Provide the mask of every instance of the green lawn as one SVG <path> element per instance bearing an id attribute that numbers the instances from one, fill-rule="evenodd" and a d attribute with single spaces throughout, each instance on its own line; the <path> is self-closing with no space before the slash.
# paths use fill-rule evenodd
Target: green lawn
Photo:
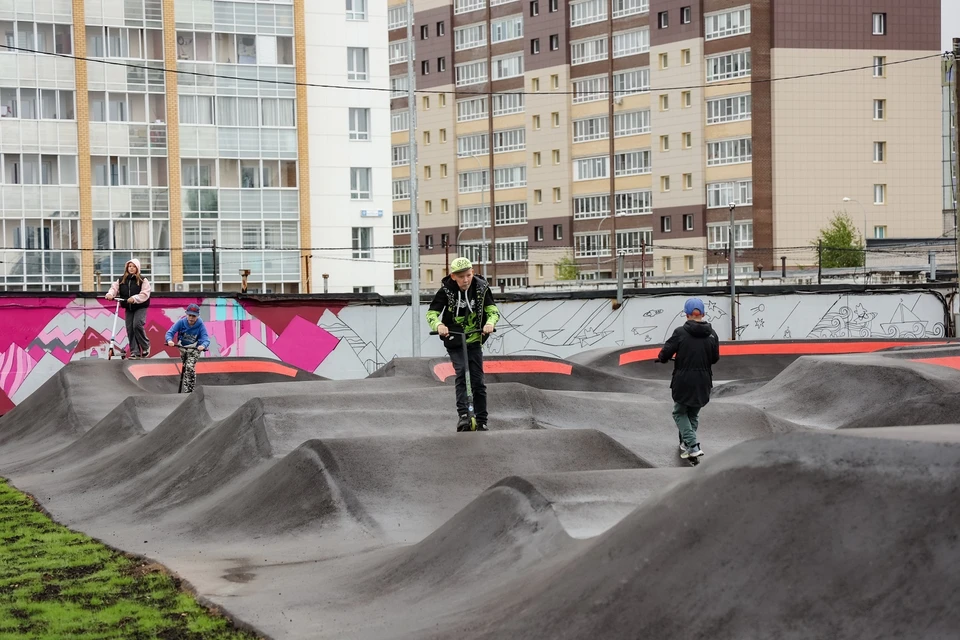
<path id="1" fill-rule="evenodd" d="M 148 639 L 249 639 L 257 636 L 239 631 L 226 619 L 208 610 L 179 588 L 179 582 L 157 565 L 129 557 L 51 521 L 32 500 L 0 478 L 0 640 L 17 638 L 90 640 L 97 638 Z"/>

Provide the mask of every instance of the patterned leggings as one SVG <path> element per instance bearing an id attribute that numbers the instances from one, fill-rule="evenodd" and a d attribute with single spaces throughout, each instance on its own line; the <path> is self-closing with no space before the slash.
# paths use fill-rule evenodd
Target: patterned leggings
<path id="1" fill-rule="evenodd" d="M 182 393 L 192 393 L 195 387 L 196 379 L 195 367 L 201 353 L 195 349 L 185 350 L 182 356 L 183 372 L 183 378 Z"/>

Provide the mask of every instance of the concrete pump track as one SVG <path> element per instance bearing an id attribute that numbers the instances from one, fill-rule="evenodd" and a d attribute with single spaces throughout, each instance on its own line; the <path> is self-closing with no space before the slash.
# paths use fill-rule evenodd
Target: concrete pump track
<path id="1" fill-rule="evenodd" d="M 669 395 L 669 367 L 652 364 L 648 349 L 585 352 L 572 361 L 516 357 L 487 359 L 491 432 L 456 434 L 450 363 L 439 359 L 397 359 L 365 380 L 327 381 L 277 362 L 252 359 L 204 359 L 194 394 L 177 395 L 177 365 L 167 361 L 82 361 L 70 363 L 0 421 L 0 474 L 35 497 L 58 521 L 120 549 L 152 558 L 179 574 L 205 599 L 266 636 L 277 638 L 571 638 L 956 638 L 960 627 L 960 541 L 960 344 L 863 342 L 725 344 L 713 400 L 701 415 L 702 464 L 693 469 L 679 461 Z"/>

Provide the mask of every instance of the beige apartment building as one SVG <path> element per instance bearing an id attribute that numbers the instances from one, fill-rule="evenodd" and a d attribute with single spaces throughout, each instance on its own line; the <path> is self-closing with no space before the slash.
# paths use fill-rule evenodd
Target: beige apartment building
<path id="1" fill-rule="evenodd" d="M 778 268 L 783 255 L 790 266 L 814 263 L 810 241 L 834 214 L 845 210 L 867 237 L 919 237 L 942 233 L 941 154 L 940 0 L 918 0 L 907 6 L 895 0 L 577 0 L 415 0 L 414 21 L 421 267 L 422 288 L 433 289 L 445 272 L 446 256 L 469 255 L 497 285 L 514 288 L 555 282 L 559 262 L 574 260 L 582 278 L 614 278 L 617 252 L 624 253 L 626 277 L 727 276 L 730 205 L 735 204 L 734 246 L 738 273 Z M 395 269 L 398 290 L 409 286 L 410 211 L 407 96 L 407 14 L 404 0 L 389 0 L 388 17 L 392 124 Z"/>

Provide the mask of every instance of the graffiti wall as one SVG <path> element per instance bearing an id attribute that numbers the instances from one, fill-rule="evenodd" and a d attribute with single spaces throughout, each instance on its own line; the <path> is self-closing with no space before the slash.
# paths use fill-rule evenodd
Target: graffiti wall
<path id="1" fill-rule="evenodd" d="M 164 347 L 164 335 L 191 302 L 199 303 L 211 340 L 210 357 L 260 357 L 277 359 L 331 379 L 362 378 L 394 358 L 412 355 L 409 307 L 376 304 L 334 303 L 302 298 L 278 301 L 249 299 L 164 297 L 158 294 L 151 299 L 146 325 L 153 358 L 177 357 L 177 351 Z M 111 338 L 124 347 L 127 341 L 121 309 L 119 318 L 114 303 L 91 297 L 1 297 L 0 302 L 0 414 L 23 400 L 64 365 L 79 358 L 106 358 Z M 567 300 L 545 299 L 502 303 L 502 320 L 485 348 L 500 355 L 540 355 L 565 358 L 585 350 L 662 343 L 684 319 L 681 308 L 686 296 L 650 296 L 629 298 L 615 311 L 609 298 Z M 768 296 L 741 296 L 736 335 L 741 340 L 772 340 L 872 338 L 935 338 L 945 336 L 943 299 L 931 291 L 866 294 L 810 293 Z M 704 297 L 708 317 L 723 340 L 731 339 L 729 299 Z M 428 334 L 424 306 L 417 315 L 423 356 L 443 355 L 439 339 Z"/>

